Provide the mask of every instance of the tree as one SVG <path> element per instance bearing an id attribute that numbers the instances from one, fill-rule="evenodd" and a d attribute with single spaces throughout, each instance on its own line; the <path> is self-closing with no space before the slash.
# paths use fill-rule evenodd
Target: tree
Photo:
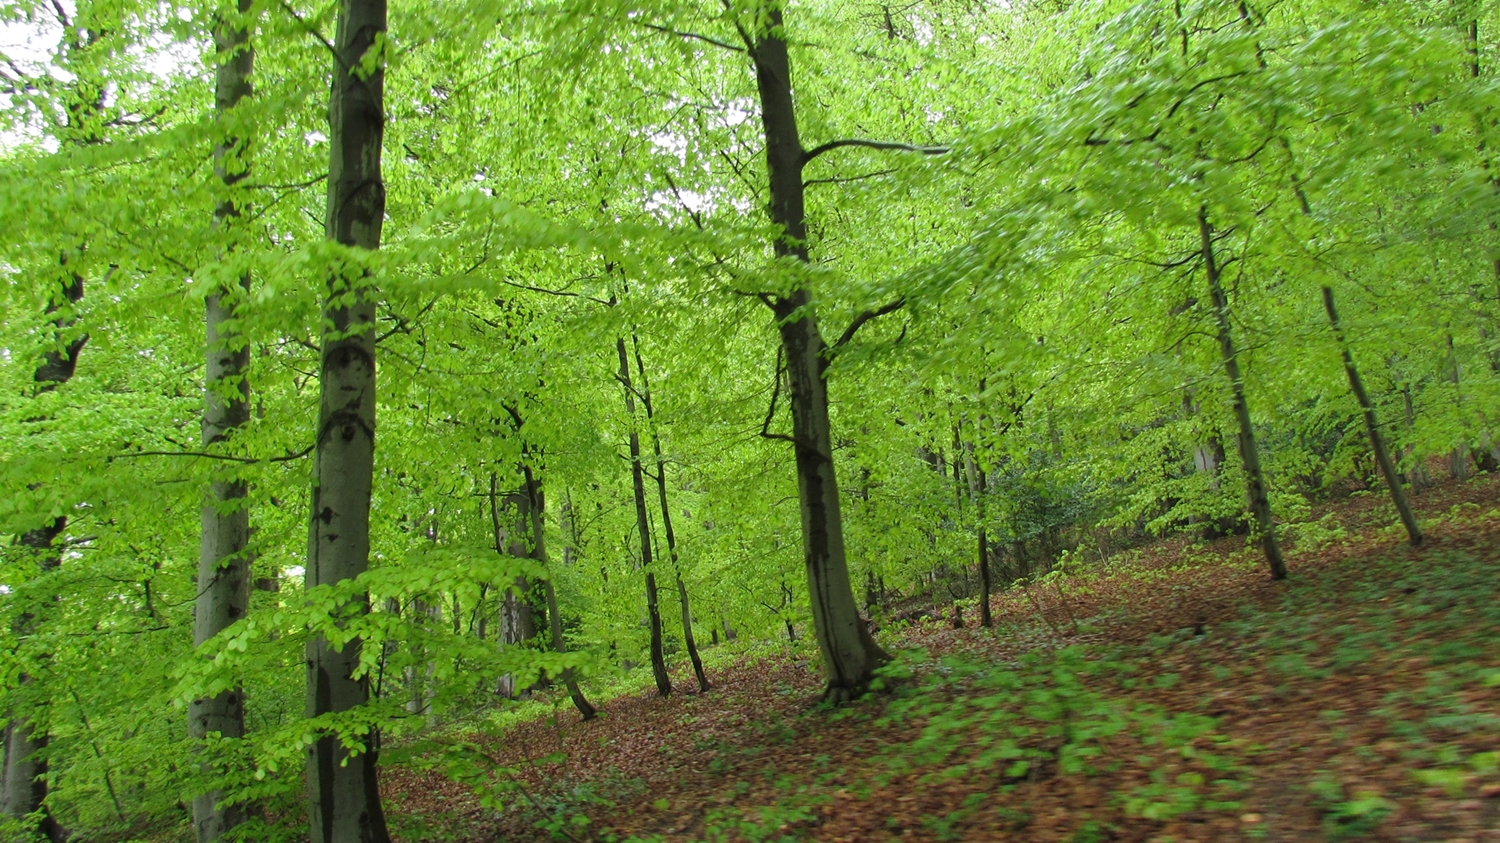
<path id="1" fill-rule="evenodd" d="M 774 0 L 758 10 L 754 32 L 740 31 L 756 75 L 769 188 L 769 216 L 778 230 L 772 248 L 793 280 L 786 295 L 762 294 L 762 299 L 775 315 L 786 366 L 793 423 L 792 443 L 798 481 L 806 572 L 814 626 L 827 677 L 826 700 L 842 703 L 864 692 L 877 669 L 891 658 L 875 641 L 858 613 L 845 553 L 842 516 L 834 464 L 827 376 L 830 353 L 843 345 L 866 320 L 901 307 L 901 300 L 858 316 L 831 350 L 822 337 L 812 291 L 799 275 L 809 260 L 805 214 L 803 168 L 809 160 L 837 146 L 830 143 L 810 151 L 801 146 L 792 94 L 791 70 L 784 30 L 782 5 Z"/>
<path id="2" fill-rule="evenodd" d="M 383 90 L 386 37 L 385 0 L 340 0 L 334 49 L 333 84 L 329 104 L 329 163 L 326 237 L 330 244 L 319 379 L 320 398 L 310 505 L 307 583 L 309 590 L 346 586 L 366 571 L 370 550 L 370 520 L 375 444 L 375 294 L 371 284 L 373 252 L 379 248 L 385 209 L 385 187 L 381 177 L 382 138 L 385 121 Z M 306 749 L 313 843 L 386 843 L 388 837 L 377 782 L 377 736 L 367 730 L 339 732 L 322 725 L 323 733 Z M 360 639 L 333 641 L 325 633 L 309 641 L 307 656 L 307 717 L 324 719 L 364 706 L 369 697 L 368 678 L 360 675 Z M 368 613 L 368 596 L 342 597 L 337 612 Z"/>
<path id="3" fill-rule="evenodd" d="M 672 685 L 665 663 L 662 621 L 659 606 L 659 598 L 653 563 L 653 545 L 645 492 L 639 429 L 636 421 L 635 396 L 624 336 L 616 338 L 616 346 L 619 364 L 617 378 L 623 389 L 627 420 L 630 426 L 628 436 L 629 455 L 641 564 L 645 576 L 647 613 L 650 630 L 650 661 L 658 695 L 664 697 L 671 693 Z"/>
<path id="4" fill-rule="evenodd" d="M 641 384 L 641 398 L 652 440 L 655 464 L 655 474 L 663 529 L 678 596 L 685 648 L 694 670 L 700 693 L 706 693 L 710 688 L 693 633 L 693 618 L 687 589 L 683 579 L 668 497 L 666 473 L 666 461 L 663 455 L 660 436 L 656 423 L 649 382 L 638 337 L 632 334 L 632 345 Z"/>
<path id="5" fill-rule="evenodd" d="M 213 480 L 202 508 L 202 533 L 194 614 L 193 645 L 198 648 L 248 613 L 250 592 L 249 521 L 244 480 L 233 476 Z M 206 298 L 206 360 L 202 440 L 205 451 L 228 440 L 250 419 L 249 345 L 236 329 L 237 298 L 250 290 L 250 275 L 242 272 L 237 282 L 221 283 Z M 254 61 L 247 18 L 252 9 L 251 0 L 239 0 L 236 6 L 221 13 L 214 32 L 218 65 L 215 80 L 215 109 L 220 120 L 228 120 L 238 104 L 253 93 L 250 80 Z M 189 737 L 202 740 L 213 734 L 233 739 L 245 736 L 244 689 L 236 688 L 191 702 L 188 713 Z M 224 791 L 215 790 L 196 796 L 193 805 L 194 825 L 199 843 L 213 843 L 244 820 L 242 807 L 223 804 Z M 228 133 L 215 148 L 215 174 L 228 194 L 248 173 L 248 140 Z M 222 228 L 233 225 L 246 209 L 230 194 L 221 200 L 214 212 L 215 224 Z"/>

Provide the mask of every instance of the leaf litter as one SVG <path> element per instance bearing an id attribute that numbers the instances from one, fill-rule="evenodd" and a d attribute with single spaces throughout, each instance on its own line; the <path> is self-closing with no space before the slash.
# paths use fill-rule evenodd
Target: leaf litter
<path id="1" fill-rule="evenodd" d="M 1179 536 L 992 598 L 995 629 L 960 628 L 938 617 L 881 630 L 886 649 L 903 651 L 888 689 L 838 711 L 820 706 L 821 674 L 815 651 L 783 647 L 749 649 L 714 670 L 708 695 L 635 693 L 606 701 L 601 719 L 583 723 L 560 696 L 551 714 L 475 740 L 509 772 L 493 779 L 506 795 L 499 807 L 437 771 L 388 764 L 382 776 L 387 811 L 401 839 L 468 841 L 1072 841 L 1330 840 L 1500 842 L 1500 510 L 1494 509 L 1500 476 L 1431 488 L 1417 500 L 1429 540 L 1418 550 L 1405 545 L 1387 502 L 1373 493 L 1323 505 L 1312 513 L 1325 541 L 1289 541 L 1290 581 L 1276 584 L 1241 537 L 1202 544 Z M 678 666 L 674 687 L 693 687 L 684 666 Z"/>

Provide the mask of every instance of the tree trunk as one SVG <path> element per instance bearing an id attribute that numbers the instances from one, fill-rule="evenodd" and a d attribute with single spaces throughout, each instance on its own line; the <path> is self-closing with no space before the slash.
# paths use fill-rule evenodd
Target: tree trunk
<path id="1" fill-rule="evenodd" d="M 1324 306 L 1341 352 L 1345 370 L 1351 389 L 1361 408 L 1374 455 L 1385 479 L 1401 521 L 1408 533 L 1410 543 L 1414 546 L 1422 545 L 1423 537 L 1408 498 L 1402 486 L 1399 474 L 1379 430 L 1375 408 L 1362 382 L 1340 323 L 1334 300 L 1334 293 L 1330 287 L 1322 286 L 1322 293 Z"/>
<path id="2" fill-rule="evenodd" d="M 522 465 L 526 495 L 529 501 L 530 523 L 532 538 L 531 557 L 550 573 L 543 582 L 547 607 L 549 632 L 553 649 L 557 653 L 561 654 L 567 651 L 562 622 L 545 543 L 543 498 L 541 488 L 530 466 Z M 573 703 L 585 721 L 593 719 L 598 713 L 584 696 L 571 670 L 566 670 L 561 677 Z"/>
<path id="3" fill-rule="evenodd" d="M 532 551 L 526 539 L 532 518 L 530 497 L 524 492 L 506 494 L 506 510 L 513 513 L 510 530 L 506 529 L 499 515 L 498 478 L 492 473 L 490 477 L 490 506 L 495 549 L 499 554 L 528 559 Z M 502 647 L 519 645 L 535 636 L 535 617 L 527 597 L 532 586 L 526 577 L 518 577 L 511 588 L 503 589 L 500 602 L 498 645 Z M 496 695 L 513 700 L 518 692 L 513 675 L 507 674 L 498 679 Z"/>
<path id="4" fill-rule="evenodd" d="M 0 783 L 0 808 L 10 819 L 21 820 L 30 815 L 39 815 L 39 821 L 33 829 L 54 843 L 63 843 L 70 835 L 52 815 L 46 803 L 48 792 L 48 765 L 44 754 L 49 742 L 48 728 L 49 706 L 41 700 L 30 711 L 12 712 L 4 733 L 3 779 Z M 50 392 L 69 381 L 76 371 L 79 358 L 88 336 L 81 335 L 65 341 L 65 333 L 75 322 L 74 309 L 83 298 L 84 282 L 82 276 L 68 269 L 66 255 L 60 258 L 61 282 L 45 311 L 51 316 L 56 346 L 46 352 L 33 377 L 37 394 Z M 35 555 L 40 573 L 45 574 L 61 566 L 61 556 L 54 544 L 67 528 L 67 516 L 62 514 L 43 526 L 21 534 L 20 543 Z M 37 613 L 25 612 L 14 624 L 18 637 L 27 636 L 43 622 Z M 23 673 L 16 678 L 24 686 L 33 682 L 33 678 Z M 46 661 L 44 653 L 36 660 Z"/>
<path id="5" fill-rule="evenodd" d="M 847 565 L 838 492 L 834 469 L 826 376 L 828 361 L 809 289 L 800 282 L 790 294 L 768 298 L 777 321 L 787 366 L 806 571 L 815 632 L 828 676 L 824 699 L 836 703 L 855 698 L 867 688 L 876 669 L 891 658 L 875 642 L 858 612 Z M 808 262 L 802 173 L 806 155 L 800 143 L 792 94 L 787 46 L 783 36 L 783 17 L 780 3 L 772 0 L 749 50 L 756 73 L 768 168 L 771 221 L 781 229 L 773 247 L 777 256 L 804 267 Z"/>
<path id="6" fill-rule="evenodd" d="M 617 343 L 619 366 L 618 378 L 624 390 L 626 409 L 630 426 L 629 441 L 633 489 L 641 549 L 642 566 L 645 572 L 648 614 L 650 629 L 650 656 L 655 683 L 660 696 L 665 697 L 671 693 L 672 687 L 665 663 L 661 618 L 656 581 L 654 576 L 651 533 L 645 493 L 639 432 L 636 424 L 635 393 L 631 380 L 628 356 L 624 338 L 619 336 Z"/>
<path id="7" fill-rule="evenodd" d="M 250 530 L 246 483 L 237 477 L 213 479 L 201 512 L 201 536 L 193 635 L 196 648 L 244 616 L 250 607 L 251 559 L 247 551 Z M 239 291 L 228 285 L 212 291 L 206 299 L 206 365 L 202 441 L 205 449 L 232 437 L 250 418 L 249 345 L 235 330 L 239 296 L 249 290 L 250 278 L 247 273 L 239 279 Z M 239 0 L 229 20 L 216 21 L 214 36 L 218 63 L 215 90 L 216 112 L 222 116 L 252 94 L 250 79 L 255 56 L 244 19 L 252 7 L 252 0 Z M 188 707 L 189 736 L 200 741 L 214 733 L 226 738 L 242 738 L 245 732 L 243 691 L 235 687 L 208 698 L 195 699 Z M 213 843 L 245 819 L 243 805 L 222 806 L 223 792 L 217 790 L 195 796 L 193 803 L 194 826 L 198 843 Z M 215 149 L 215 174 L 229 191 L 247 175 L 247 141 L 226 136 Z M 233 198 L 224 198 L 215 209 L 215 226 L 223 230 L 240 216 L 243 209 Z"/>
<path id="8" fill-rule="evenodd" d="M 1411 468 L 1407 475 L 1413 494 L 1418 494 L 1430 486 L 1432 482 L 1423 459 L 1417 455 L 1415 443 L 1408 443 L 1404 450 L 1404 459 L 1410 463 Z M 1410 381 L 1402 383 L 1405 428 L 1409 435 L 1415 430 L 1415 410 Z"/>
<path id="9" fill-rule="evenodd" d="M 321 348 L 320 407 L 313 475 L 307 584 L 309 589 L 353 579 L 367 570 L 376 419 L 375 298 L 365 271 L 346 264 L 329 278 Z M 352 250 L 378 249 L 386 204 L 381 169 L 383 129 L 383 55 L 368 74 L 361 67 L 366 52 L 383 44 L 386 30 L 386 0 L 339 0 L 329 113 L 330 155 L 325 237 Z M 356 756 L 334 734 L 322 734 L 308 749 L 311 843 L 389 843 L 377 780 L 378 734 L 370 733 Z M 307 644 L 307 716 L 343 713 L 368 702 L 368 680 L 355 677 L 362 643 L 356 638 L 337 649 L 320 636 Z M 357 610 L 369 611 L 366 597 Z"/>
<path id="10" fill-rule="evenodd" d="M 1447 459 L 1450 477 L 1459 482 L 1466 482 L 1470 479 L 1469 464 L 1469 447 L 1464 443 L 1460 443 L 1451 450 Z M 1453 386 L 1455 395 L 1455 404 L 1462 404 L 1462 396 L 1460 392 L 1461 372 L 1451 332 L 1446 334 L 1447 356 L 1444 367 L 1446 377 Z"/>
<path id="11" fill-rule="evenodd" d="M 4 728 L 4 786 L 0 798 L 5 814 L 12 819 L 20 820 L 37 811 L 43 812 L 35 829 L 53 843 L 62 843 L 68 839 L 68 834 L 53 817 L 45 804 L 48 791 L 47 778 L 47 761 L 38 754 L 45 752 L 49 740 L 45 722 L 14 720 Z M 46 716 L 46 706 L 37 706 L 37 715 Z"/>
<path id="12" fill-rule="evenodd" d="M 976 441 L 968 443 L 964 449 L 965 463 L 976 520 L 976 534 L 978 569 L 980 586 L 980 624 L 983 629 L 993 627 L 990 603 L 991 589 L 991 579 L 988 561 L 989 557 L 985 501 L 987 480 L 986 473 L 977 461 L 975 453 L 978 447 L 977 438 L 984 427 L 985 418 L 980 414 L 974 427 Z M 985 378 L 980 378 L 979 391 L 982 396 L 986 386 Z"/>
<path id="13" fill-rule="evenodd" d="M 1232 337 L 1228 301 L 1220 281 L 1220 269 L 1215 259 L 1212 234 L 1206 207 L 1200 207 L 1198 216 L 1201 250 L 1214 312 L 1222 360 L 1231 385 L 1234 409 L 1238 425 L 1237 445 L 1246 475 L 1248 504 L 1254 518 L 1259 539 L 1274 579 L 1285 579 L 1287 572 L 1275 532 L 1275 528 L 1245 392 L 1244 383 Z"/>
<path id="14" fill-rule="evenodd" d="M 642 389 L 642 401 L 651 435 L 654 452 L 659 499 L 663 528 L 673 569 L 679 601 L 685 646 L 694 670 L 700 693 L 706 693 L 710 687 L 694 637 L 689 597 L 682 575 L 671 519 L 665 471 L 665 463 L 659 435 L 654 423 L 654 411 L 648 379 L 637 337 L 631 335 Z"/>

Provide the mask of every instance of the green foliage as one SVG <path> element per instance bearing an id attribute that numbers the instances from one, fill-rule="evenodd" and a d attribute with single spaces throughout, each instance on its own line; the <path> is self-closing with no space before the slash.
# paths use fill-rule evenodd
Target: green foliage
<path id="1" fill-rule="evenodd" d="M 996 777 L 1003 787 L 1054 776 L 1115 775 L 1131 760 L 1120 755 L 1118 737 L 1124 736 L 1155 753 L 1132 759 L 1147 770 L 1151 783 L 1121 797 L 1128 814 L 1162 822 L 1191 811 L 1234 811 L 1240 804 L 1222 797 L 1236 788 L 1234 761 L 1203 748 L 1216 740 L 1213 718 L 1134 705 L 1108 695 L 1104 689 L 1140 668 L 1119 653 L 1104 659 L 1076 645 L 1049 654 L 1031 650 L 1012 669 L 948 658 L 934 663 L 917 654 L 906 654 L 883 671 L 888 681 L 901 680 L 898 695 L 886 709 L 885 722 L 913 721 L 921 725 L 921 735 L 909 744 L 891 749 L 887 763 L 895 773 L 926 769 L 933 778 L 968 778 L 978 775 Z M 1166 763 L 1162 751 L 1181 759 L 1179 764 Z"/>
<path id="2" fill-rule="evenodd" d="M 255 94 L 228 114 L 214 114 L 212 29 L 222 3 L 17 1 L 0 5 L 0 20 L 26 34 L 0 71 L 0 532 L 17 537 L 61 523 L 51 550 L 0 542 L 0 710 L 49 734 L 53 813 L 89 839 L 178 823 L 177 803 L 211 785 L 272 810 L 246 836 L 292 835 L 304 746 L 330 733 L 352 748 L 420 740 L 491 706 L 498 677 L 581 676 L 590 692 L 634 687 L 647 645 L 633 499 L 621 458 L 630 429 L 611 357 L 616 337 L 638 338 L 651 384 L 679 555 L 671 563 L 692 596 L 696 638 L 811 639 L 793 454 L 771 435 L 790 430 L 771 320 L 755 295 L 807 287 L 830 342 L 870 309 L 900 299 L 903 309 L 868 322 L 828 359 L 838 476 L 853 583 L 870 583 L 874 610 L 974 595 L 975 532 L 985 529 L 996 576 L 1087 598 L 1093 562 L 1156 533 L 1235 531 L 1243 520 L 1245 474 L 1204 276 L 1197 218 L 1210 221 L 1275 511 L 1300 550 L 1348 538 L 1311 504 L 1355 488 L 1383 495 L 1316 294 L 1337 287 L 1350 344 L 1400 466 L 1416 486 L 1429 456 L 1480 466 L 1500 441 L 1493 171 L 1497 4 L 1116 0 L 1074 4 L 921 2 L 898 10 L 842 0 L 787 7 L 786 22 L 803 146 L 858 138 L 947 150 L 837 146 L 805 163 L 812 266 L 772 261 L 756 82 L 738 46 L 769 6 L 695 3 L 402 3 L 356 70 L 386 69 L 385 244 L 370 254 L 324 242 L 329 4 L 254 4 Z M 1202 765 L 1213 727 L 1180 713 L 1128 711 L 1108 690 L 1109 660 L 1067 649 L 1002 668 L 901 657 L 880 680 L 903 686 L 890 714 L 923 723 L 913 762 L 1022 777 L 1098 774 L 1116 737 L 1151 742 Z M 301 591 L 324 282 L 358 269 L 378 293 L 379 417 L 369 573 L 357 580 Z M 280 588 L 255 592 L 249 614 L 199 649 L 191 646 L 202 493 L 215 480 L 246 484 L 254 578 Z M 201 447 L 204 297 L 227 285 L 250 361 L 251 418 L 226 441 Z M 1298 650 L 1315 603 L 1278 618 L 1260 642 L 1273 673 L 1290 681 L 1355 670 L 1368 653 L 1403 646 L 1383 615 L 1320 650 Z M 301 647 L 315 634 L 359 651 L 373 703 L 342 715 L 304 720 Z M 1427 653 L 1457 677 L 1434 682 L 1431 717 L 1402 727 L 1437 736 L 1482 727 L 1487 715 L 1441 702 L 1456 682 L 1500 682 L 1471 644 L 1448 643 Z M 542 580 L 556 588 L 568 652 L 495 640 L 503 594 L 538 608 Z M 177 721 L 187 699 L 245 688 L 250 737 L 189 746 Z M 1217 805 L 1214 782 L 1156 770 L 1129 810 L 1162 819 Z M 1493 621 L 1492 590 L 1448 577 L 1401 619 L 1428 633 L 1458 622 L 1447 601 Z M 523 459 L 541 480 L 548 563 L 516 557 L 536 547 L 515 502 Z M 78 370 L 54 390 L 39 387 L 37 370 L 74 347 Z M 1381 806 L 1359 803 L 1331 822 L 1363 829 Z M 455 763 L 450 774 L 491 788 L 497 773 Z M 678 614 L 667 612 L 668 650 L 684 646 Z M 1488 514 L 1460 509 L 1446 520 L 1460 527 Z M 1484 36 L 1469 45 L 1463 8 Z M 222 202 L 246 212 L 216 221 Z"/>
<path id="3" fill-rule="evenodd" d="M 1343 786 L 1335 779 L 1326 776 L 1316 780 L 1312 788 L 1322 807 L 1324 833 L 1329 840 L 1336 841 L 1364 839 L 1376 833 L 1384 819 L 1393 812 L 1394 806 L 1387 800 L 1375 794 L 1363 794 L 1347 799 Z"/>

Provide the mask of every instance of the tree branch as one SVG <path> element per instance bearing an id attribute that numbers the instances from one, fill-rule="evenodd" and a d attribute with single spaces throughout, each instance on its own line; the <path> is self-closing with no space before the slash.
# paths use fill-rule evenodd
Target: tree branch
<path id="1" fill-rule="evenodd" d="M 746 52 L 745 48 L 724 42 L 708 36 L 693 32 L 677 30 L 664 26 L 641 21 L 636 21 L 639 25 L 651 30 L 682 38 L 698 40 L 720 48 L 736 52 Z"/>
<path id="2" fill-rule="evenodd" d="M 571 297 L 580 298 L 608 307 L 612 307 L 614 302 L 598 298 L 587 294 L 563 290 L 558 290 L 528 285 L 506 279 L 500 279 L 503 284 L 519 289 L 560 297 Z"/>
<path id="3" fill-rule="evenodd" d="M 434 297 L 427 305 L 420 309 L 418 313 L 409 319 L 393 312 L 391 315 L 396 324 L 388 331 L 377 336 L 375 340 L 377 345 L 397 333 L 409 334 L 411 330 L 411 322 L 420 318 L 428 313 L 442 297 Z"/>
<path id="4" fill-rule="evenodd" d="M 287 462 L 305 457 L 314 450 L 314 446 L 310 446 L 302 451 L 269 458 L 256 458 L 196 451 L 139 451 L 110 456 L 107 460 L 153 456 L 192 457 L 199 457 L 250 464 L 265 462 Z"/>
<path id="5" fill-rule="evenodd" d="M 897 172 L 894 168 L 890 169 L 885 169 L 861 175 L 848 177 L 833 177 L 807 180 L 802 183 L 804 188 L 820 184 L 842 184 L 891 174 Z"/>
<path id="6" fill-rule="evenodd" d="M 875 310 L 865 310 L 857 315 L 837 341 L 831 346 L 832 350 L 837 351 L 847 344 L 861 327 L 871 320 L 890 313 L 900 309 L 906 304 L 904 297 L 899 297 L 893 301 Z"/>
<path id="7" fill-rule="evenodd" d="M 879 150 L 920 152 L 925 155 L 939 155 L 949 153 L 950 147 L 944 146 L 919 146 L 903 143 L 866 140 L 862 139 L 842 139 L 827 142 L 803 153 L 802 162 L 805 164 L 825 153 L 843 147 L 861 147 Z"/>
<path id="8" fill-rule="evenodd" d="M 315 37 L 327 50 L 333 57 L 336 63 L 346 72 L 350 70 L 333 44 L 315 27 L 307 22 L 284 0 L 278 0 L 279 4 L 284 11 L 303 28 L 305 32 Z"/>
<path id="9" fill-rule="evenodd" d="M 773 380 L 773 389 L 768 410 L 759 433 L 762 438 L 794 442 L 794 438 L 785 434 L 769 433 L 769 426 L 774 417 L 780 389 L 782 372 L 784 367 L 783 357 L 784 351 L 778 346 L 777 359 Z"/>

